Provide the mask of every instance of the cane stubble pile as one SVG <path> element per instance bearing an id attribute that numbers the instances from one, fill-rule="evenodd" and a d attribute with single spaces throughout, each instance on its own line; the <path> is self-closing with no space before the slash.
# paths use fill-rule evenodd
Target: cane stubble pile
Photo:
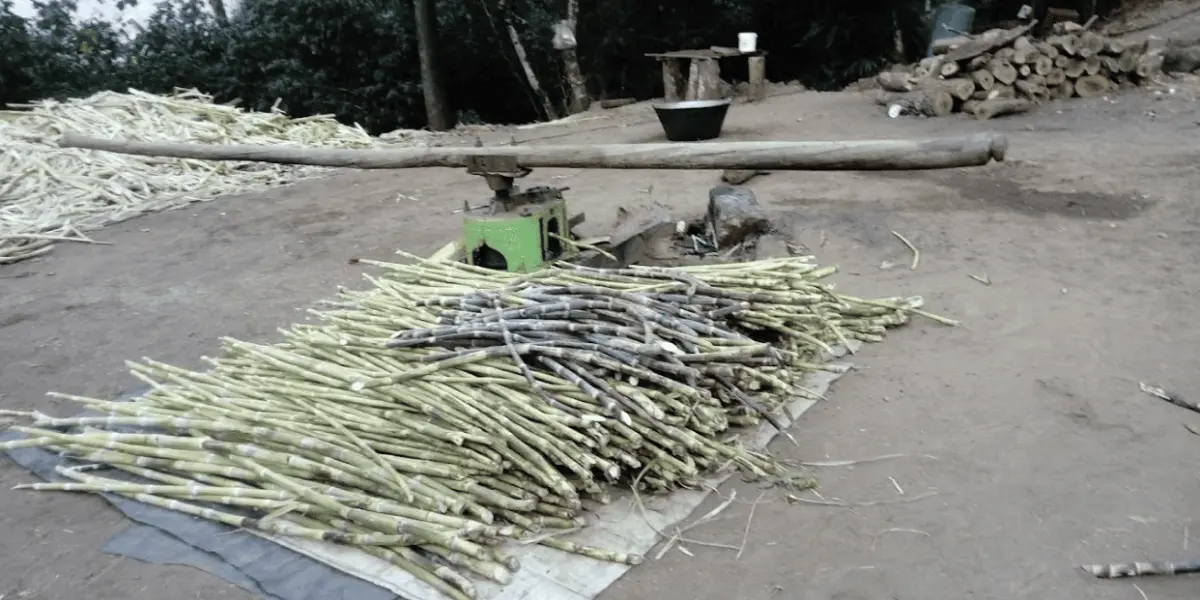
<path id="1" fill-rule="evenodd" d="M 637 565 L 637 555 L 575 544 L 559 532 L 586 526 L 585 502 L 607 503 L 616 486 L 657 493 L 698 484 L 702 474 L 733 467 L 748 478 L 812 486 L 812 480 L 738 444 L 735 427 L 755 425 L 795 396 L 809 394 L 800 384 L 811 371 L 826 369 L 821 356 L 850 340 L 881 341 L 886 329 L 920 313 L 920 298 L 861 299 L 836 293 L 826 279 L 836 271 L 801 257 L 705 267 L 602 270 L 566 265 L 529 276 L 492 272 L 462 264 L 411 258 L 410 264 L 370 263 L 381 271 L 368 292 L 346 292 L 318 314 L 323 323 L 284 330 L 285 342 L 271 346 L 226 339 L 223 353 L 206 372 L 193 372 L 146 359 L 130 368 L 153 389 L 133 402 L 117 402 L 69 396 L 100 415 L 57 419 L 37 412 L 8 414 L 32 423 L 12 428 L 28 436 L 5 447 L 46 447 L 75 459 L 58 472 L 74 482 L 22 484 L 24 489 L 108 492 L 237 527 L 351 545 L 408 571 L 451 598 L 473 598 L 476 577 L 505 584 L 519 567 L 519 540 L 605 560 Z"/>
<path id="2" fill-rule="evenodd" d="M 60 147 L 57 142 L 66 131 L 86 131 L 99 136 L 148 141 L 282 145 L 330 148 L 367 148 L 393 145 L 416 146 L 432 142 L 429 134 L 399 130 L 376 139 L 358 127 L 339 124 L 331 114 L 292 119 L 280 111 L 254 112 L 214 102 L 212 97 L 193 90 L 179 90 L 165 97 L 132 90 L 127 93 L 106 92 L 66 101 L 46 100 L 0 112 L 0 266 L 48 254 L 58 242 L 99 243 L 86 233 L 151 212 L 175 209 L 224 195 L 244 193 L 327 173 L 324 168 L 256 163 L 233 163 L 125 155 Z"/>

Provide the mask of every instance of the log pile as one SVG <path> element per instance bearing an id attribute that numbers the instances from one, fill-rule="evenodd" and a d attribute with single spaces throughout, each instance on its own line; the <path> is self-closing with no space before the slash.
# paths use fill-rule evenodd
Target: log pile
<path id="1" fill-rule="evenodd" d="M 1032 23 L 1009 29 L 994 29 L 976 35 L 951 38 L 935 43 L 934 54 L 905 70 L 882 73 L 876 78 L 881 90 L 876 102 L 887 107 L 890 115 L 909 114 L 933 117 L 962 112 L 984 119 L 1027 111 L 1043 101 L 1076 97 L 1089 98 L 1102 96 L 1121 86 L 1138 86 L 1162 72 L 1168 45 L 1156 37 L 1142 43 L 1111 38 L 1091 31 L 1090 26 L 1067 21 L 1057 23 L 1044 38 L 1035 37 Z"/>

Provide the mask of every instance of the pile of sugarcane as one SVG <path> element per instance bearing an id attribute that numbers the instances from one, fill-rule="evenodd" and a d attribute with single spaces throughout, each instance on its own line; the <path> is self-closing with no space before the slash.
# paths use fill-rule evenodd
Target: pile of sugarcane
<path id="1" fill-rule="evenodd" d="M 10 413 L 33 421 L 13 428 L 27 436 L 3 447 L 46 447 L 74 459 L 58 470 L 70 483 L 24 484 L 25 489 L 107 492 L 237 527 L 351 545 L 404 569 L 452 598 L 474 598 L 475 587 L 463 571 L 504 584 L 519 565 L 505 541 L 517 539 L 605 560 L 637 564 L 639 556 L 580 545 L 556 535 L 584 526 L 585 501 L 608 502 L 614 484 L 656 493 L 699 483 L 702 474 L 730 466 L 753 478 L 777 478 L 801 485 L 814 483 L 762 453 L 742 447 L 730 427 L 758 424 L 793 397 L 812 394 L 799 384 L 836 345 L 881 340 L 886 329 L 921 313 L 919 298 L 861 299 L 836 293 L 824 279 L 836 271 L 801 258 L 678 269 L 599 270 L 567 265 L 525 277 L 414 257 L 412 264 L 370 263 L 382 269 L 370 292 L 347 291 L 318 314 L 323 324 L 295 326 L 274 346 L 225 339 L 224 355 L 205 372 L 194 372 L 146 359 L 130 367 L 152 389 L 132 402 L 116 402 L 66 395 L 99 414 L 59 419 L 36 412 Z"/>

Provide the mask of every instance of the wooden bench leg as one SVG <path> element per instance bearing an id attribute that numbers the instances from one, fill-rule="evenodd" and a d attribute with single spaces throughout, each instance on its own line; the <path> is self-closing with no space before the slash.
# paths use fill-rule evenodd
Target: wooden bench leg
<path id="1" fill-rule="evenodd" d="M 749 86 L 749 101 L 756 101 L 764 99 L 766 95 L 765 60 L 765 56 L 750 56 L 748 60 Z"/>
<path id="2" fill-rule="evenodd" d="M 676 102 L 682 100 L 685 84 L 679 59 L 669 58 L 661 59 L 663 75 L 664 95 L 664 101 L 669 102 Z"/>

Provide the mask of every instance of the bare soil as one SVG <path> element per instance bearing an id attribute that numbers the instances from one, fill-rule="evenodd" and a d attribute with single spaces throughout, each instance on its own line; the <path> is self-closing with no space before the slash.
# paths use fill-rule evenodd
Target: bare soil
<path id="1" fill-rule="evenodd" d="M 1196 575 L 1118 582 L 1096 580 L 1077 568 L 1080 563 L 1179 558 L 1200 553 L 1200 480 L 1195 461 L 1200 440 L 1182 427 L 1200 417 L 1139 392 L 1139 380 L 1190 396 L 1199 393 L 1200 279 L 1200 208 L 1193 202 L 1200 180 L 1195 87 L 1181 81 L 1173 94 L 1144 92 L 1046 105 L 1029 115 L 996 121 L 887 119 L 866 97 L 847 93 L 783 93 L 758 104 L 734 106 L 727 122 L 727 139 L 816 139 L 914 137 L 1000 129 L 1010 136 L 1010 160 L 986 168 L 914 173 L 774 173 L 750 182 L 763 204 L 824 263 L 841 265 L 840 288 L 859 294 L 923 294 L 932 310 L 964 320 L 959 329 L 919 322 L 862 351 L 859 370 L 838 383 L 829 400 L 807 413 L 797 432 L 802 447 L 773 446 L 782 458 L 820 462 L 901 453 L 911 457 L 820 471 L 823 498 L 884 503 L 850 509 L 785 502 L 785 492 L 767 489 L 754 509 L 743 554 L 695 545 L 636 568 L 601 598 L 892 599 L 930 600 L 1048 598 L 1137 599 L 1136 583 L 1150 600 L 1196 598 Z M 147 356 L 191 368 L 218 348 L 218 336 L 274 341 L 276 328 L 304 320 L 304 308 L 342 285 L 361 286 L 356 257 L 388 259 L 395 248 L 430 253 L 458 232 L 453 209 L 487 195 L 483 183 L 460 172 L 432 170 L 353 172 L 137 219 L 96 234 L 114 246 L 62 246 L 46 259 L 0 268 L 0 406 L 70 413 L 75 407 L 43 398 L 49 389 L 109 398 L 134 385 L 122 361 Z M 0 460 L 0 598 L 174 600 L 248 597 L 243 591 L 195 569 L 151 566 L 102 554 L 101 543 L 127 523 L 99 498 L 8 490 L 33 476 Z M 571 186 L 572 207 L 588 213 L 587 232 L 605 232 L 619 206 L 654 198 L 686 217 L 702 211 L 717 172 L 613 172 L 546 169 L 532 179 Z M 642 142 L 662 139 L 649 106 L 636 104 L 567 126 L 511 130 L 528 143 Z M 739 502 L 693 537 L 740 545 L 758 489 L 737 484 Z M 894 229 L 921 249 L 921 265 L 914 271 Z M 484 138 L 507 142 L 510 132 L 497 130 Z"/>

